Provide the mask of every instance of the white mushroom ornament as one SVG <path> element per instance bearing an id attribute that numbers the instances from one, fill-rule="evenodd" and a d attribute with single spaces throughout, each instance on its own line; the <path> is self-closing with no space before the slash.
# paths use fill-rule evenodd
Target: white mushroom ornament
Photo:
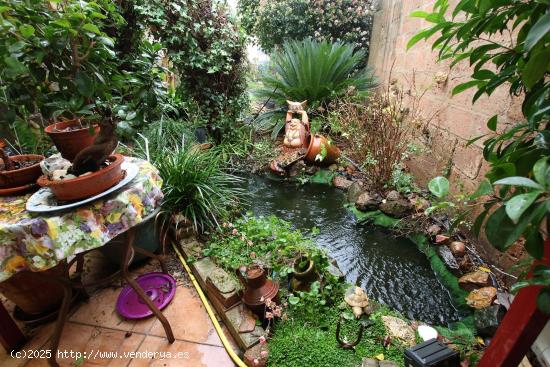
<path id="1" fill-rule="evenodd" d="M 365 292 L 362 288 L 355 286 L 357 287 L 352 287 L 347 290 L 346 294 L 344 299 L 347 304 L 352 307 L 352 311 L 356 318 L 360 318 L 364 312 L 364 308 L 369 305 L 369 300 Z"/>

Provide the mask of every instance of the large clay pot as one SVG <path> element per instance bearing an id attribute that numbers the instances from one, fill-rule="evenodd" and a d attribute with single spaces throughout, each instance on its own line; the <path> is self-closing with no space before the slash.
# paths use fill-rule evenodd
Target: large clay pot
<path id="1" fill-rule="evenodd" d="M 315 135 L 311 137 L 308 150 L 305 158 L 308 162 L 319 165 L 329 165 L 335 163 L 340 156 L 341 153 L 338 147 L 333 143 L 329 143 L 329 140 L 325 137 L 319 134 L 315 134 Z M 315 159 L 322 151 L 323 145 L 326 150 L 326 157 L 321 161 Z"/>
<path id="2" fill-rule="evenodd" d="M 123 177 L 123 172 L 121 167 L 124 157 L 119 154 L 115 154 L 109 157 L 111 164 L 105 168 L 89 174 L 72 179 L 55 181 L 50 180 L 45 176 L 41 176 L 38 180 L 38 184 L 43 187 L 49 187 L 56 198 L 61 201 L 72 201 L 87 198 L 98 194 L 117 184 Z"/>
<path id="3" fill-rule="evenodd" d="M 100 129 L 96 124 L 94 126 L 92 135 L 89 127 L 85 127 L 68 131 L 61 131 L 69 127 L 76 126 L 80 126 L 78 120 L 74 119 L 55 123 L 46 127 L 45 131 L 50 137 L 61 154 L 63 158 L 72 161 L 80 151 L 89 146 L 93 143 Z"/>
<path id="4" fill-rule="evenodd" d="M 48 278 L 41 275 L 52 275 L 60 277 L 64 277 L 64 265 L 59 265 L 51 269 L 41 272 L 39 276 L 28 271 L 22 271 L 17 273 L 7 280 L 0 283 L 0 292 L 8 299 L 19 307 L 23 311 L 27 314 L 32 315 L 41 314 L 53 311 L 59 307 L 64 295 L 63 288 L 59 283 L 45 280 Z"/>
<path id="5" fill-rule="evenodd" d="M 28 155 L 23 155 L 11 156 L 10 159 L 14 162 L 32 161 L 37 163 L 24 168 L 7 171 L 0 171 L 0 189 L 13 188 L 27 185 L 36 182 L 37 179 L 41 174 L 40 162 L 45 158 L 41 155 L 26 154 Z M 0 158 L 0 162 L 4 163 Z"/>
<path id="6" fill-rule="evenodd" d="M 268 298 L 277 303 L 278 298 L 279 284 L 267 278 L 266 274 L 264 269 L 258 266 L 253 266 L 248 268 L 244 267 L 236 271 L 245 289 L 242 300 L 244 304 L 250 308 L 260 319 L 264 319 L 265 313 L 265 302 Z M 245 276 L 242 275 L 244 271 Z"/>

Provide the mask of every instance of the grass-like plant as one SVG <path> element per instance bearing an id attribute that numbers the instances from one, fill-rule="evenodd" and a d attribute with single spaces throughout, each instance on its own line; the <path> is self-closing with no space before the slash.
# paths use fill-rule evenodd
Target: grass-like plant
<path id="1" fill-rule="evenodd" d="M 241 179 L 238 177 L 223 171 L 219 157 L 211 152 L 202 150 L 189 144 L 175 147 L 171 149 L 166 149 L 163 154 L 155 159 L 155 164 L 163 180 L 163 187 L 164 199 L 163 206 L 166 210 L 183 214 L 187 219 L 191 221 L 196 229 L 203 230 L 207 228 L 219 226 L 219 220 L 227 217 L 233 209 L 241 204 L 240 198 L 245 194 L 239 186 Z"/>
<path id="2" fill-rule="evenodd" d="M 240 184 L 242 179 L 225 171 L 221 156 L 214 151 L 201 149 L 201 146 L 193 144 L 192 133 L 189 122 L 181 121 L 166 120 L 161 124 L 156 124 L 144 132 L 143 140 L 136 140 L 135 153 L 139 156 L 149 159 L 158 170 L 163 182 L 162 190 L 164 194 L 163 208 L 166 213 L 181 213 L 191 222 L 196 230 L 203 231 L 212 227 L 218 227 L 220 221 L 227 218 L 233 210 L 241 205 L 245 194 Z"/>
<path id="3" fill-rule="evenodd" d="M 364 51 L 354 51 L 354 45 L 346 43 L 321 41 L 306 39 L 301 41 L 289 41 L 284 43 L 281 50 L 274 52 L 271 56 L 272 66 L 260 76 L 262 86 L 255 91 L 256 96 L 265 99 L 269 98 L 283 105 L 286 100 L 301 101 L 307 100 L 309 105 L 313 107 L 328 102 L 332 99 L 347 92 L 349 88 L 353 88 L 357 93 L 364 93 L 376 85 L 375 79 L 371 72 L 368 68 L 358 68 L 366 57 Z"/>

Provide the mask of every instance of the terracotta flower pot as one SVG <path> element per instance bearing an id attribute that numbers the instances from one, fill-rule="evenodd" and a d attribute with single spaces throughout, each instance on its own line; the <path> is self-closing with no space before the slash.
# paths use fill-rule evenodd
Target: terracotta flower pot
<path id="1" fill-rule="evenodd" d="M 243 267 L 243 269 L 237 269 L 237 274 L 245 289 L 242 299 L 245 305 L 249 307 L 260 319 L 264 319 L 265 305 L 265 300 L 270 299 L 277 303 L 278 298 L 279 284 L 267 278 L 265 270 L 260 267 L 251 267 L 249 268 Z M 246 273 L 246 278 L 243 276 L 242 271 Z"/>
<path id="2" fill-rule="evenodd" d="M 28 314 L 40 314 L 53 311 L 60 306 L 64 294 L 62 286 L 58 283 L 46 280 L 47 278 L 32 274 L 28 271 L 21 271 L 0 284 L 0 292 L 7 298 L 19 307 L 23 311 Z M 40 274 L 54 275 L 60 277 L 65 277 L 63 266 L 58 265 Z"/>
<path id="3" fill-rule="evenodd" d="M 331 142 L 325 137 L 319 134 L 315 134 L 315 135 L 311 137 L 308 150 L 305 158 L 308 162 L 313 163 L 319 165 L 329 165 L 335 163 L 340 156 L 341 153 L 339 149 L 335 144 Z M 323 147 L 324 146 L 326 150 L 326 155 L 322 161 L 316 160 L 316 157 L 322 153 Z"/>
<path id="4" fill-rule="evenodd" d="M 23 155 L 11 156 L 10 159 L 14 162 L 32 161 L 36 163 L 31 166 L 8 171 L 0 171 L 0 189 L 13 188 L 27 185 L 36 182 L 37 178 L 41 175 L 40 161 L 44 160 L 44 156 L 29 154 L 27 155 Z M 3 165 L 3 161 L 0 158 L 0 160 Z"/>
<path id="5" fill-rule="evenodd" d="M 62 131 L 68 127 L 80 126 L 79 121 L 75 119 L 55 123 L 48 126 L 45 129 L 46 134 L 48 134 L 63 157 L 64 158 L 72 161 L 79 152 L 93 143 L 100 129 L 98 125 L 94 125 L 93 134 L 90 134 L 90 127 L 79 128 L 74 130 Z"/>
<path id="6" fill-rule="evenodd" d="M 49 180 L 46 176 L 41 176 L 38 180 L 38 184 L 43 187 L 49 187 L 56 198 L 61 201 L 72 201 L 87 198 L 98 194 L 117 184 L 123 177 L 123 172 L 121 167 L 124 157 L 119 154 L 115 154 L 109 157 L 111 164 L 105 168 L 89 174 L 72 179 L 56 181 Z"/>

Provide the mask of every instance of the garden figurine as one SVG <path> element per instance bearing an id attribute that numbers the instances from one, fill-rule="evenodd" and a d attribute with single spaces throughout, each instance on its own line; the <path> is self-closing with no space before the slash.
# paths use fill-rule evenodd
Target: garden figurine
<path id="1" fill-rule="evenodd" d="M 345 296 L 345 301 L 348 305 L 352 307 L 352 311 L 356 318 L 360 318 L 363 313 L 365 308 L 369 305 L 369 300 L 365 292 L 362 288 L 356 286 L 348 289 Z"/>
<path id="2" fill-rule="evenodd" d="M 306 101 L 300 103 L 298 102 L 287 101 L 289 107 L 285 121 L 285 137 L 283 143 L 285 147 L 294 149 L 299 148 L 307 148 L 309 144 L 310 126 L 308 116 L 304 108 Z M 295 113 L 301 115 L 301 119 L 294 118 Z"/>

